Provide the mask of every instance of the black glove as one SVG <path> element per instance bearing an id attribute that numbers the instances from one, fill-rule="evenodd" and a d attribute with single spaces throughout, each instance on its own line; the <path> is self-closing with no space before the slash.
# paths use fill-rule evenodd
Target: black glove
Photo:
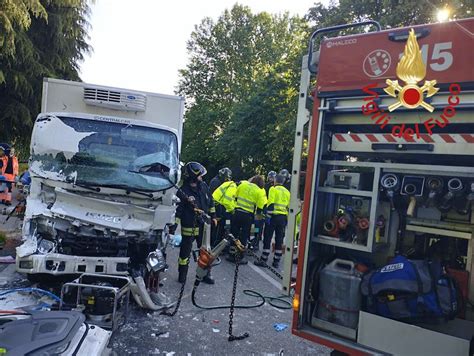
<path id="1" fill-rule="evenodd" d="M 174 235 L 178 226 L 178 224 L 174 223 L 176 224 L 168 224 L 169 234 Z"/>

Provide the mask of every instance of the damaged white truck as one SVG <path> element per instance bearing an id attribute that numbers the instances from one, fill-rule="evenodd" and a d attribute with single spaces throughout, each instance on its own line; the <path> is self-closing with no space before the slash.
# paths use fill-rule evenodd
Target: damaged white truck
<path id="1" fill-rule="evenodd" d="M 34 279 L 46 275 L 75 275 L 86 273 L 133 276 L 135 289 L 133 294 L 142 306 L 153 308 L 168 301 L 153 297 L 153 304 L 149 296 L 158 295 L 159 274 L 165 267 L 165 249 L 175 210 L 175 187 L 180 178 L 179 158 L 183 120 L 184 102 L 183 97 L 141 92 L 47 78 L 43 83 L 42 109 L 34 125 L 31 141 L 29 168 L 32 180 L 22 232 L 24 243 L 17 248 L 16 270 Z M 155 293 L 144 295 L 144 289 Z"/>

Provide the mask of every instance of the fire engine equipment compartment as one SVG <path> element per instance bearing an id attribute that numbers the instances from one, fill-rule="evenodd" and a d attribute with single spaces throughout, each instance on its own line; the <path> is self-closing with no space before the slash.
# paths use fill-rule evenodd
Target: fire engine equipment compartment
<path id="1" fill-rule="evenodd" d="M 474 52 L 463 49 L 473 47 L 474 17 L 449 23 L 413 26 L 415 37 L 406 29 L 394 29 L 340 37 L 326 37 L 321 41 L 317 56 L 311 43 L 309 56 L 303 59 L 301 90 L 295 147 L 301 148 L 302 157 L 305 138 L 297 131 L 309 123 L 308 156 L 302 217 L 295 295 L 298 300 L 294 311 L 293 332 L 297 335 L 345 352 L 468 355 L 474 352 L 474 76 L 471 64 L 474 60 Z M 431 266 L 440 266 L 437 272 L 442 277 L 432 283 L 453 283 L 456 287 L 443 289 L 452 291 L 452 306 L 458 315 L 454 318 L 401 321 L 368 312 L 367 299 L 361 295 L 358 287 L 362 275 L 380 269 L 386 274 L 404 267 L 389 267 L 396 256 L 404 256 L 407 265 L 419 260 Z M 393 87 L 401 54 L 425 57 L 425 79 L 440 90 L 430 91 L 418 80 L 424 105 L 412 108 L 399 105 L 393 110 L 396 100 L 390 90 L 403 90 L 404 81 L 399 79 L 399 87 Z M 297 196 L 301 161 L 293 161 L 292 195 Z M 423 124 L 443 120 L 443 114 L 456 112 L 446 125 L 434 128 Z M 320 34 L 355 27 L 348 25 L 316 31 L 311 41 Z M 308 113 L 306 93 L 314 93 L 312 113 Z M 310 73 L 307 66 L 317 60 L 317 73 Z M 383 115 L 392 117 L 383 125 L 375 122 Z M 404 49 L 408 40 L 412 49 L 419 45 L 418 53 Z M 367 270 L 356 271 L 354 265 L 367 265 Z M 316 74 L 316 88 L 310 88 L 311 78 Z M 379 109 L 378 113 L 365 114 L 369 107 Z M 407 136 L 400 132 L 410 127 L 413 132 Z M 440 295 L 432 299 L 440 304 Z"/>
<path id="2" fill-rule="evenodd" d="M 320 286 L 317 304 L 319 305 L 315 309 L 315 314 L 312 319 L 312 324 L 315 326 L 330 327 L 331 323 L 336 324 L 341 327 L 332 330 L 337 334 L 348 335 L 355 334 L 353 329 L 357 328 L 359 312 L 361 301 L 360 288 L 361 278 L 360 273 L 356 270 L 354 262 L 340 259 L 335 259 L 320 272 Z M 321 323 L 322 320 L 330 323 Z"/>

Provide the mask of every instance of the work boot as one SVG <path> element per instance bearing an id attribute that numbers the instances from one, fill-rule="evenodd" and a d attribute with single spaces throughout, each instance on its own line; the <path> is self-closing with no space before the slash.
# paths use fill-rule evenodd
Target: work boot
<path id="1" fill-rule="evenodd" d="M 179 265 L 178 270 L 179 273 L 178 280 L 179 283 L 184 283 L 186 282 L 187 274 L 189 266 L 187 265 Z"/>
<path id="2" fill-rule="evenodd" d="M 263 259 L 259 259 L 254 261 L 254 265 L 261 267 L 265 267 L 267 266 L 266 261 L 262 260 Z"/>
<path id="3" fill-rule="evenodd" d="M 202 282 L 208 284 L 212 285 L 215 284 L 215 280 L 212 278 L 210 270 L 207 275 L 203 278 Z"/>
<path id="4" fill-rule="evenodd" d="M 279 267 L 279 261 L 277 260 L 273 260 L 272 267 L 276 269 L 280 268 Z"/>
<path id="5" fill-rule="evenodd" d="M 254 239 L 250 241 L 249 245 L 249 249 L 253 251 L 259 251 L 259 242 L 258 238 L 254 238 Z"/>

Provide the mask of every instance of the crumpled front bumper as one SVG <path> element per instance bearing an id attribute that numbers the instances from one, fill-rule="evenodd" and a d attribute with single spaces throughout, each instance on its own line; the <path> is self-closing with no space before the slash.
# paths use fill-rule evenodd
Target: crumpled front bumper
<path id="1" fill-rule="evenodd" d="M 17 257 L 16 262 L 16 270 L 21 273 L 34 274 L 42 273 L 54 275 L 78 274 L 87 273 L 98 273 L 114 275 L 128 275 L 129 257 L 95 257 L 73 256 L 62 254 L 55 254 L 35 254 L 23 257 Z"/>

